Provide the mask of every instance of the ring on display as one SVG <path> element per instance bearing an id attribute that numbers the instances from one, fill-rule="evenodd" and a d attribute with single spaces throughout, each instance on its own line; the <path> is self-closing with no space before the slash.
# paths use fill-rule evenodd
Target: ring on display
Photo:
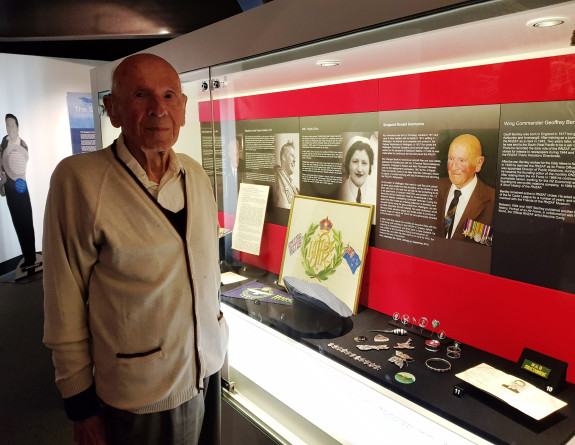
<path id="1" fill-rule="evenodd" d="M 460 348 L 457 346 L 448 346 L 447 349 L 447 356 L 451 358 L 457 359 L 461 357 L 461 348 Z"/>

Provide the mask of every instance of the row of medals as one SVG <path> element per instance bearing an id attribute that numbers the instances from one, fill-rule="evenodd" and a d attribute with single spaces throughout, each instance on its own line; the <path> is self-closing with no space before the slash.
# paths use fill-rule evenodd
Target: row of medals
<path id="1" fill-rule="evenodd" d="M 464 236 L 474 240 L 474 241 L 488 246 L 492 245 L 493 236 L 488 236 L 491 231 L 491 227 L 485 232 L 472 227 L 472 230 L 468 230 L 467 225 L 463 232 Z"/>

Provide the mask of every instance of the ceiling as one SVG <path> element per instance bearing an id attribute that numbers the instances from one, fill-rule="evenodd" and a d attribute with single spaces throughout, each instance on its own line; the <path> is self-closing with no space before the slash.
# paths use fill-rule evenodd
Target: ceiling
<path id="1" fill-rule="evenodd" d="M 0 53 L 6 53 L 91 60 L 112 61 L 191 32 L 262 5 L 273 0 L 214 0 L 207 2 L 188 0 L 81 0 L 19 0 L 11 2 L 0 2 Z M 312 78 L 323 79 L 327 82 L 356 75 L 381 75 L 390 70 L 422 68 L 422 64 L 456 63 L 472 54 L 486 58 L 557 49 L 568 45 L 572 30 L 575 26 L 575 2 L 567 1 L 552 6 L 537 8 L 484 21 L 441 29 L 428 33 L 424 40 L 419 32 L 389 41 L 382 41 L 377 44 L 380 55 L 385 53 L 385 61 L 372 59 L 374 47 L 369 45 L 349 51 L 324 52 L 325 57 L 340 59 L 345 63 L 331 71 L 315 72 Z M 322 70 L 315 65 L 315 58 L 306 59 L 299 54 L 299 67 L 291 64 L 289 71 L 277 63 L 278 77 L 287 75 L 286 83 L 298 84 L 304 77 L 308 79 L 309 70 Z M 555 29 L 530 29 L 524 25 L 527 19 L 546 15 L 562 15 L 570 18 L 568 23 Z M 481 0 L 473 3 L 488 4 L 493 2 Z M 417 19 L 414 25 L 398 25 L 404 28 L 418 25 Z M 277 78 L 266 71 L 266 78 Z M 257 80 L 261 90 L 265 86 Z"/>
<path id="2" fill-rule="evenodd" d="M 248 61 L 239 61 L 239 68 L 232 64 L 213 73 L 224 82 L 225 89 L 220 92 L 221 97 L 254 94 L 322 85 L 446 68 L 535 57 L 575 53 L 572 41 L 575 25 L 575 0 L 505 15 L 442 28 L 421 33 L 417 31 L 421 24 L 421 20 L 415 20 L 411 23 L 398 24 L 397 27 L 415 30 L 412 34 L 340 50 L 323 52 L 321 44 L 309 50 L 309 55 L 297 48 L 292 50 L 298 54 L 291 55 L 285 51 L 285 61 L 275 61 L 271 63 L 268 55 Z M 562 25 L 548 28 L 537 28 L 527 26 L 527 22 L 540 17 L 562 17 L 566 20 Z M 320 67 L 317 62 L 325 59 L 341 61 L 341 65 L 332 67 Z M 473 14 L 475 9 L 468 12 L 462 10 L 461 14 Z"/>
<path id="3" fill-rule="evenodd" d="M 0 53 L 5 53 L 94 60 L 112 61 L 222 20 L 272 0 L 213 0 L 208 2 L 177 0 L 94 0 L 17 0 L 0 4 Z"/>

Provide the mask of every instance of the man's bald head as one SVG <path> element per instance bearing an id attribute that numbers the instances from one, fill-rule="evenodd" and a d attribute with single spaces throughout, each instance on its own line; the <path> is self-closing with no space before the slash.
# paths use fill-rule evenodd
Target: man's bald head
<path id="1" fill-rule="evenodd" d="M 177 83 L 180 84 L 179 76 L 175 69 L 164 59 L 156 55 L 148 53 L 141 53 L 129 56 L 120 62 L 113 72 L 112 79 L 112 94 L 116 91 L 121 90 L 125 87 L 125 83 L 129 78 L 129 74 L 135 70 L 150 70 L 156 68 L 160 68 L 166 73 L 171 72 L 174 77 L 174 79 L 177 78 Z"/>
<path id="2" fill-rule="evenodd" d="M 476 173 L 481 170 L 484 160 L 482 153 L 481 143 L 478 138 L 470 134 L 462 134 L 454 139 L 450 145 L 447 165 L 449 178 L 454 185 L 459 189 L 470 183 L 473 179 Z"/>
<path id="3" fill-rule="evenodd" d="M 137 54 L 128 57 L 119 64 L 113 73 L 111 94 L 104 97 L 104 103 L 112 124 L 117 128 L 121 127 L 125 144 L 133 154 L 138 151 L 165 151 L 170 149 L 177 140 L 180 128 L 185 122 L 185 107 L 187 99 L 182 92 L 180 79 L 176 71 L 167 61 L 160 57 L 152 54 Z"/>

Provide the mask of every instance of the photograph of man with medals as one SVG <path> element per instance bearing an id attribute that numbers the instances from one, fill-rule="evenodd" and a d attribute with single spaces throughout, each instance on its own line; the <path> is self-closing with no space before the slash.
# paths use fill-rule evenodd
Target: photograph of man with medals
<path id="1" fill-rule="evenodd" d="M 493 237 L 492 224 L 494 210 L 495 192 L 494 188 L 482 181 L 477 175 L 481 170 L 485 162 L 480 141 L 474 134 L 461 134 L 453 139 L 450 145 L 447 160 L 447 169 L 448 177 L 439 179 L 437 236 L 453 240 L 463 240 L 468 239 L 491 247 Z"/>

